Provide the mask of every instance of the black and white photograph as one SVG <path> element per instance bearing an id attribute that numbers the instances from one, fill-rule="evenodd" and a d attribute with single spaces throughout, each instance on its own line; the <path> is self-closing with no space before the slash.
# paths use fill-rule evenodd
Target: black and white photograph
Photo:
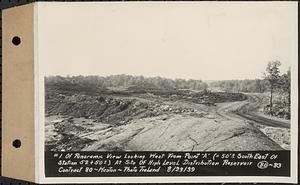
<path id="1" fill-rule="evenodd" d="M 3 79 L 2 170 L 5 177 L 46 184 L 121 183 L 298 183 L 298 3 L 290 1 L 103 1 L 99 2 L 35 2 L 3 10 Z"/>
<path id="2" fill-rule="evenodd" d="M 173 79 L 159 76 L 151 77 L 120 74 L 105 76 L 88 75 L 68 76 L 50 76 L 45 78 L 46 138 L 46 149 L 54 151 L 145 151 L 149 150 L 170 151 L 219 151 L 278 150 L 282 149 L 289 150 L 290 144 L 290 69 L 281 72 L 280 61 L 270 61 L 266 66 L 264 77 L 255 79 L 244 79 L 232 80 L 204 81 L 197 79 L 183 79 L 179 78 Z"/>
<path id="3" fill-rule="evenodd" d="M 43 40 L 41 48 L 45 47 L 49 51 L 42 54 L 45 72 L 44 82 L 45 94 L 45 151 L 263 151 L 290 150 L 291 140 L 291 64 L 297 62 L 297 42 L 294 38 L 297 32 L 295 21 L 296 17 L 289 13 L 289 6 L 271 6 L 267 4 L 217 4 L 204 6 L 200 3 L 192 7 L 185 3 L 178 7 L 171 3 L 166 6 L 156 6 L 154 16 L 151 8 L 145 10 L 139 17 L 133 17 L 142 11 L 133 7 L 130 13 L 119 7 L 97 11 L 91 7 L 88 14 L 80 13 L 76 22 L 69 22 L 71 14 L 66 14 L 58 20 L 51 21 L 51 17 L 44 17 L 45 22 L 51 23 L 46 26 L 61 28 L 56 30 L 42 30 L 40 36 Z M 97 10 L 102 10 L 100 5 Z M 98 16 L 97 20 L 91 19 Z M 121 16 L 123 21 L 118 21 Z"/>

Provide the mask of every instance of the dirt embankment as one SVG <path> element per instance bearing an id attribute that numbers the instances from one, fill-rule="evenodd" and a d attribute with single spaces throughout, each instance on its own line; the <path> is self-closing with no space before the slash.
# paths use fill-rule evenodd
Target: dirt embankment
<path id="1" fill-rule="evenodd" d="M 186 108 L 173 105 L 165 104 L 160 101 L 154 101 L 138 98 L 132 98 L 104 96 L 95 96 L 77 95 L 69 96 L 59 95 L 60 99 L 58 98 L 49 98 L 46 102 L 46 116 L 57 115 L 65 115 L 76 118 L 81 118 L 92 119 L 98 122 L 107 123 L 115 126 L 118 125 L 122 125 L 134 120 L 150 117 L 158 116 L 163 114 L 178 113 L 191 114 L 200 116 L 205 113 L 198 111 L 192 108 Z"/>
<path id="2" fill-rule="evenodd" d="M 46 112 L 46 116 L 51 115 L 66 115 L 79 118 L 81 117 L 93 119 L 99 122 L 103 122 L 115 125 L 125 124 L 132 120 L 156 116 L 166 113 L 174 113 L 178 114 L 185 113 L 190 113 L 196 115 L 205 113 L 193 108 L 183 107 L 183 106 L 166 103 L 165 102 L 170 101 L 174 102 L 183 100 L 191 104 L 214 105 L 217 103 L 229 101 L 239 101 L 247 99 L 245 95 L 237 93 L 222 93 L 196 92 L 183 90 L 181 91 L 152 91 L 152 93 L 144 93 L 130 92 L 132 93 L 124 96 L 124 92 L 113 92 L 109 91 L 100 95 L 75 94 L 71 95 L 67 93 L 62 93 L 55 91 L 46 92 L 46 100 L 45 104 Z"/>
<path id="3" fill-rule="evenodd" d="M 240 120 L 227 119 L 215 112 L 205 111 L 201 105 L 208 107 L 213 105 L 217 102 L 228 101 L 232 97 L 238 100 L 243 100 L 244 96 L 232 94 L 219 94 L 215 95 L 204 94 L 201 98 L 191 95 L 171 94 L 165 97 L 157 94 L 147 94 L 127 96 L 123 95 L 111 95 L 91 96 L 82 94 L 70 95 L 65 95 L 57 93 L 47 94 L 46 101 L 46 150 L 68 150 L 73 151 L 84 150 L 88 151 L 115 150 L 140 150 L 197 151 L 231 151 L 254 150 L 278 150 L 282 148 L 255 127 Z M 201 104 L 198 99 L 201 99 Z"/>

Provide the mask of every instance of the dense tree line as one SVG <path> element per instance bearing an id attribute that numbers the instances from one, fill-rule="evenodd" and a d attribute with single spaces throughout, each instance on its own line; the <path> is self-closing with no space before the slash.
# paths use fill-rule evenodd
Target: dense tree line
<path id="1" fill-rule="evenodd" d="M 266 92 L 268 89 L 268 81 L 266 80 L 256 79 L 254 80 L 226 80 L 211 82 L 210 86 L 211 85 L 213 87 L 217 87 L 224 91 L 229 92 L 244 92 L 261 93 Z"/>
<path id="2" fill-rule="evenodd" d="M 93 75 L 89 76 L 69 76 L 65 77 L 61 76 L 53 76 L 45 77 L 45 85 L 66 84 L 70 84 L 84 86 L 91 86 L 100 88 L 104 89 L 105 88 L 109 88 L 113 87 L 120 88 L 124 87 L 127 88 L 133 86 L 148 89 L 146 88 L 165 89 L 185 89 L 198 90 L 202 91 L 207 89 L 208 85 L 200 80 L 196 80 L 174 79 L 176 80 L 166 78 L 158 77 L 153 77 L 135 76 L 122 74 L 120 75 L 112 75 L 104 77 L 100 76 Z"/>

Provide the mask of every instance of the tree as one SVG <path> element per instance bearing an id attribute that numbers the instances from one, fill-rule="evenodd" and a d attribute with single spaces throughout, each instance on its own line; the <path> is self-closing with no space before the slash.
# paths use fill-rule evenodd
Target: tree
<path id="1" fill-rule="evenodd" d="M 270 93 L 270 114 L 273 115 L 272 106 L 273 108 L 273 95 L 274 89 L 276 89 L 280 83 L 280 72 L 279 67 L 281 64 L 281 62 L 279 61 L 272 61 L 270 62 L 269 62 L 266 69 L 265 78 L 269 83 Z"/>
<path id="2" fill-rule="evenodd" d="M 286 73 L 281 76 L 280 81 L 280 87 L 283 92 L 283 93 L 287 93 L 288 97 L 287 95 L 287 103 L 288 111 L 290 114 L 290 109 L 291 99 L 290 101 L 291 95 L 291 73 L 290 68 Z"/>

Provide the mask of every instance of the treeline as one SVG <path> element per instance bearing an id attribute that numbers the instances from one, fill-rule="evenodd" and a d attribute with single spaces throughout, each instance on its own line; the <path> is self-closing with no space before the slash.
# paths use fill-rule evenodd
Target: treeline
<path id="1" fill-rule="evenodd" d="M 262 93 L 268 91 L 268 81 L 266 80 L 256 79 L 254 80 L 229 80 L 215 81 L 210 83 L 210 86 L 213 87 L 217 87 L 226 92 L 243 92 Z"/>
<path id="2" fill-rule="evenodd" d="M 206 83 L 200 80 L 196 80 L 174 79 L 176 80 L 166 78 L 158 77 L 153 77 L 135 76 L 122 74 L 120 75 L 112 75 L 104 77 L 100 76 L 93 75 L 89 76 L 81 76 L 83 75 L 75 76 L 69 76 L 65 77 L 61 76 L 53 76 L 45 77 L 45 82 L 46 86 L 49 85 L 61 84 L 70 85 L 70 84 L 77 85 L 84 87 L 95 87 L 103 89 L 115 87 L 116 88 L 123 88 L 136 87 L 148 89 L 148 88 L 161 89 L 183 89 L 200 90 L 198 91 L 206 90 L 208 86 Z"/>

